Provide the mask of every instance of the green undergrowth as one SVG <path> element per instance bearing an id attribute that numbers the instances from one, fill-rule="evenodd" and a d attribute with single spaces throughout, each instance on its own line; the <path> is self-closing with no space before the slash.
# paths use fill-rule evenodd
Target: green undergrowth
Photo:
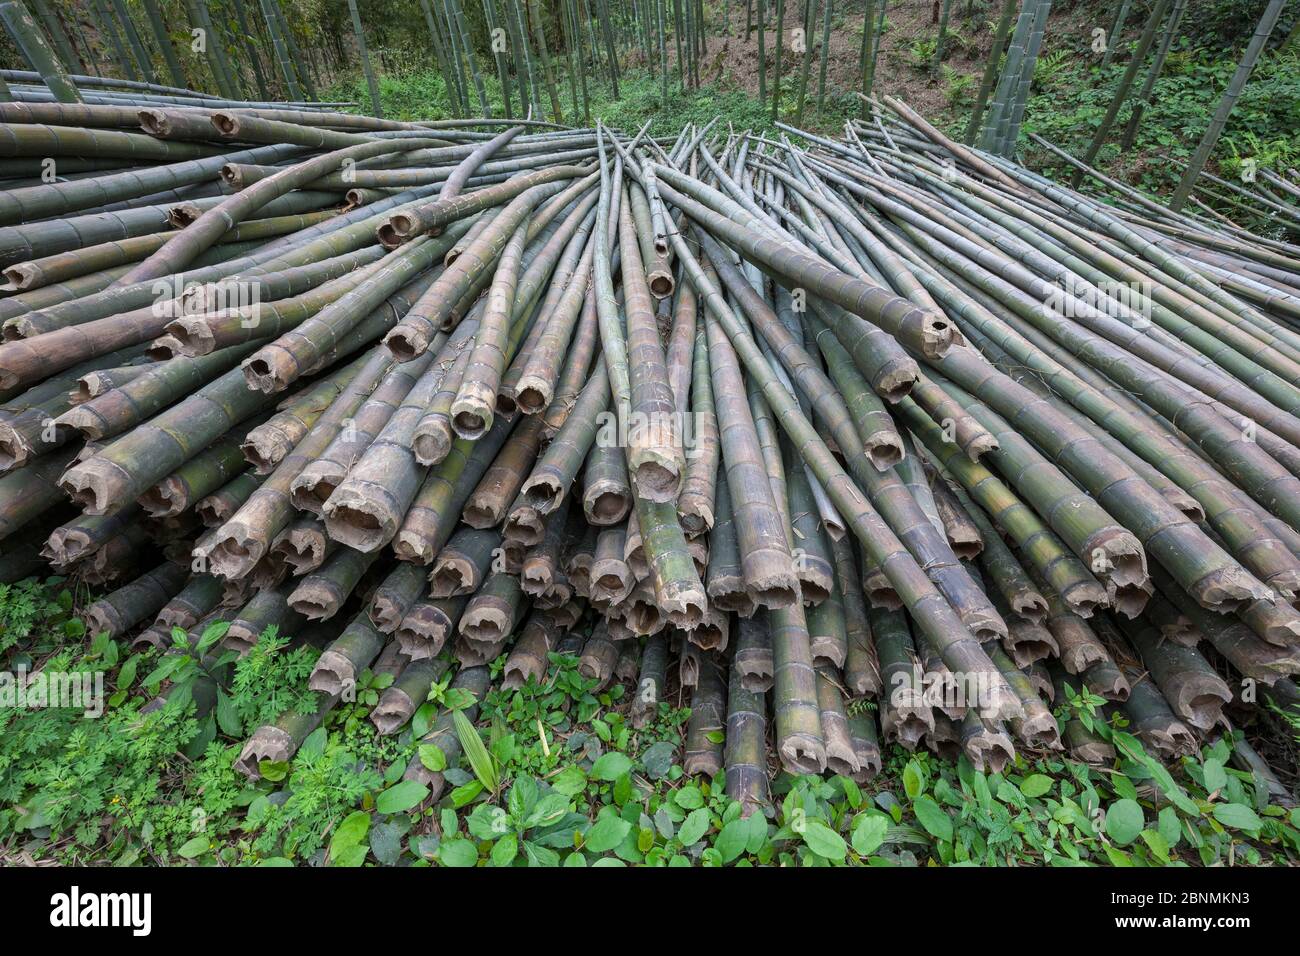
<path id="1" fill-rule="evenodd" d="M 1174 43 L 1130 150 L 1121 151 L 1120 142 L 1147 70 L 1140 70 L 1132 91 L 1094 165 L 1108 175 L 1153 195 L 1169 195 L 1177 184 L 1182 170 L 1169 159 L 1184 161 L 1192 154 L 1240 58 L 1241 36 L 1229 40 L 1215 32 L 1187 31 Z M 1078 156 L 1083 154 L 1128 64 L 1125 53 L 1101 70 L 1087 31 L 1056 28 L 1038 61 L 1019 149 L 1030 168 L 1067 181 L 1072 167 L 1028 141 L 1033 132 Z M 1300 164 L 1300 44 L 1294 43 L 1263 55 L 1234 108 L 1206 170 L 1236 182 L 1253 166 L 1282 174 Z M 765 105 L 736 85 L 732 76 L 684 93 L 673 76 L 664 102 L 659 78 L 642 67 L 623 71 L 617 100 L 603 77 L 589 76 L 590 116 L 629 132 L 650 121 L 652 135 L 673 136 L 687 123 L 703 124 L 717 118 L 717 127 L 774 135 L 770 99 Z M 452 116 L 443 78 L 434 70 L 379 77 L 384 114 L 404 121 Z M 945 63 L 936 78 L 947 106 L 929 117 L 952 136 L 962 138 L 983 68 L 978 57 L 957 70 Z M 801 126 L 814 132 L 838 136 L 846 119 L 859 113 L 860 103 L 852 92 L 831 87 L 821 114 L 815 110 L 815 69 Z M 899 63 L 887 67 L 914 73 L 911 82 L 927 82 L 934 42 L 923 38 L 899 53 Z M 954 19 L 949 53 L 992 31 L 986 15 Z M 364 112 L 370 103 L 364 79 L 358 74 L 325 92 L 326 99 L 354 100 Z M 1267 235 L 1277 234 L 1275 224 L 1207 194 L 1209 203 Z M 585 125 L 589 117 L 575 108 L 563 74 L 557 81 L 566 123 Z M 796 84 L 786 77 L 780 119 L 795 125 Z M 503 102 L 495 75 L 483 76 L 493 115 L 503 115 Z"/>
<path id="2" fill-rule="evenodd" d="M 168 651 L 128 652 L 127 642 L 79 633 L 68 588 L 53 579 L 0 590 L 0 639 L 8 643 L 4 667 L 32 666 L 47 674 L 101 671 L 107 701 L 99 719 L 69 709 L 0 707 L 0 860 L 46 859 L 63 863 L 362 866 L 874 865 L 1250 865 L 1293 862 L 1300 857 L 1300 812 L 1269 804 L 1263 781 L 1229 766 L 1226 738 L 1167 770 L 1124 728 L 1103 723 L 1094 697 L 1059 703 L 1111 741 L 1120 756 L 1110 767 L 1093 768 L 1056 756 L 1020 759 L 1002 775 L 892 748 L 883 773 L 863 787 L 844 777 L 776 776 L 770 808 L 745 819 L 718 779 L 688 778 L 679 764 L 688 709 L 663 701 L 647 726 L 635 730 L 626 719 L 628 692 L 620 683 L 599 691 L 578 673 L 576 658 L 552 655 L 546 679 L 515 691 L 489 691 L 474 725 L 462 714 L 454 720 L 466 757 L 449 766 L 446 753 L 419 740 L 439 713 L 475 703 L 466 692 L 438 682 L 405 730 L 379 738 L 367 717 L 390 679 L 364 674 L 354 700 L 336 708 L 287 764 L 263 764 L 263 780 L 250 784 L 232 765 L 251 730 L 289 709 L 313 710 L 316 695 L 302 689 L 317 652 L 269 630 L 242 661 L 214 652 L 224 627 L 207 628 L 192 644 L 178 631 Z M 424 784 L 403 779 L 415 759 L 444 775 L 446 786 L 435 802 Z"/>
<path id="3" fill-rule="evenodd" d="M 1122 153 L 1119 145 L 1131 112 L 1128 104 L 1120 110 L 1111 140 L 1102 148 L 1095 165 L 1153 193 L 1168 193 L 1176 186 L 1182 170 L 1163 159 L 1168 155 L 1185 162 L 1195 149 L 1214 105 L 1212 97 L 1225 88 L 1237 65 L 1231 58 L 1217 57 L 1204 50 L 1176 47 L 1169 56 L 1130 151 Z M 1238 179 L 1243 157 L 1255 157 L 1259 166 L 1281 171 L 1300 163 L 1300 59 L 1300 48 L 1263 57 L 1236 104 L 1215 153 L 1212 169 L 1225 178 Z M 1039 85 L 1027 111 L 1026 128 L 1074 154 L 1082 156 L 1124 70 L 1124 64 L 1110 66 L 1104 73 L 1075 59 L 1062 63 L 1050 81 Z M 1053 177 L 1067 178 L 1071 170 L 1064 163 L 1034 149 L 1034 157 Z"/>
<path id="4" fill-rule="evenodd" d="M 702 125 L 717 118 L 716 127 L 774 134 L 770 100 L 764 105 L 742 89 L 726 83 L 704 83 L 697 89 L 682 91 L 675 75 L 670 80 L 667 102 L 663 101 L 659 77 L 641 68 L 620 74 L 620 95 L 616 100 L 606 82 L 589 81 L 590 116 L 614 128 L 634 132 L 649 120 L 651 135 L 674 136 L 688 123 Z M 408 121 L 452 117 L 445 81 L 437 71 L 422 71 L 396 76 L 379 76 L 381 106 L 387 118 Z M 828 90 L 822 113 L 815 111 L 815 74 L 805 104 L 803 127 L 813 131 L 837 132 L 847 117 L 856 114 L 858 107 L 852 94 Z M 324 92 L 323 99 L 361 103 L 354 111 L 368 113 L 369 93 L 363 76 L 356 76 Z M 580 98 L 576 114 L 566 85 L 560 87 L 565 123 L 586 126 L 587 118 Z M 793 125 L 798 89 L 786 79 L 780 119 Z M 484 77 L 486 94 L 494 116 L 505 115 L 499 85 L 494 77 Z M 471 104 L 476 108 L 477 102 L 471 95 Z"/>

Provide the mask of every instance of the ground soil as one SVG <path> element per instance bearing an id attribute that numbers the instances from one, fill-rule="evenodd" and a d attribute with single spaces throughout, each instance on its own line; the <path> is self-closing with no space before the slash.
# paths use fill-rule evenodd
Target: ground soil
<path id="1" fill-rule="evenodd" d="M 930 0 L 895 0 L 889 4 L 886 16 L 888 27 L 881 40 L 873 93 L 899 96 L 923 114 L 931 117 L 949 110 L 942 73 L 937 77 L 919 67 L 910 50 L 914 41 L 937 37 L 936 5 Z M 756 29 L 745 39 L 745 8 L 739 3 L 731 11 L 730 37 L 718 35 L 708 37 L 705 80 L 737 86 L 754 95 L 758 91 L 758 34 Z M 861 90 L 860 58 L 863 13 L 856 3 L 840 22 L 837 14 L 833 20 L 828 59 L 828 92 Z M 957 73 L 972 75 L 977 83 L 983 68 L 993 32 L 986 21 L 979 20 L 969 25 L 954 12 L 950 17 L 951 43 L 943 64 Z M 799 58 L 790 48 L 794 28 L 800 27 L 801 5 L 791 0 L 785 13 L 785 49 L 782 59 L 783 83 L 798 82 Z M 765 41 L 770 79 L 775 38 L 774 16 L 771 12 Z M 815 90 L 818 62 L 814 60 L 809 87 Z M 953 10 L 963 4 L 957 0 Z"/>

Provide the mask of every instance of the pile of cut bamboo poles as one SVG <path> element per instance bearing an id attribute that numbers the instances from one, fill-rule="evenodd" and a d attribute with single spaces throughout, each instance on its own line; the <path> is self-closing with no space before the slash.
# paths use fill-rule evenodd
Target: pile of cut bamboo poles
<path id="1" fill-rule="evenodd" d="M 1085 688 L 1166 759 L 1188 753 L 1235 720 L 1260 716 L 1254 698 L 1295 710 L 1300 654 L 1300 249 L 1128 198 L 1109 206 L 998 157 L 955 144 L 899 101 L 830 139 L 789 129 L 799 142 L 689 127 L 670 140 L 522 123 L 401 123 L 325 111 L 0 103 L 0 263 L 10 295 L 0 300 L 0 573 L 7 582 L 49 567 L 113 589 L 87 612 L 93 629 L 163 647 L 170 631 L 230 622 L 213 660 L 213 680 L 270 627 L 323 648 L 310 682 L 321 706 L 254 732 L 238 763 L 252 777 L 263 760 L 285 760 L 368 669 L 394 677 L 371 717 L 381 733 L 402 733 L 441 675 L 476 695 L 548 679 L 555 652 L 573 654 L 595 682 L 631 681 L 631 722 L 642 726 L 668 701 L 691 705 L 683 762 L 689 773 L 725 773 L 727 790 L 751 809 L 765 802 L 773 769 L 871 778 L 891 742 L 1001 770 L 1019 750 L 1110 762 L 1111 747 L 1061 705 Z M 449 714 L 426 737 L 459 759 Z M 441 793 L 441 777 L 414 760 L 408 772 Z M 44 157 L 67 174 L 52 184 L 38 179 Z M 1243 740 L 1236 750 L 1282 788 Z"/>

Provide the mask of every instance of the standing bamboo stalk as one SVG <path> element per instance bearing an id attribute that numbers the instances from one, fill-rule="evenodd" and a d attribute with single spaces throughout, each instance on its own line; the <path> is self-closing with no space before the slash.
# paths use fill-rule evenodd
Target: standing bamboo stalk
<path id="1" fill-rule="evenodd" d="M 1179 23 L 1186 8 L 1187 0 L 1174 0 L 1174 6 L 1170 15 L 1157 52 L 1142 87 L 1134 101 L 1121 143 L 1121 151 L 1128 151 L 1132 146 L 1146 108 L 1150 104 L 1154 89 L 1162 71 L 1173 42 L 1177 35 Z"/>
<path id="2" fill-rule="evenodd" d="M 66 103 L 81 103 L 82 98 L 55 54 L 48 44 L 39 26 L 20 0 L 7 0 L 0 4 L 0 19 L 25 58 L 40 75 L 43 82 L 58 101 Z"/>
<path id="3" fill-rule="evenodd" d="M 359 58 L 365 75 L 370 97 L 373 116 L 382 119 L 384 115 L 381 104 L 378 83 L 375 76 L 365 38 L 359 11 L 356 0 L 348 0 L 348 5 Z"/>
<path id="4" fill-rule="evenodd" d="M 1132 57 L 1083 157 L 1083 163 L 1091 165 L 1105 142 L 1124 102 L 1127 98 L 1133 82 L 1146 57 L 1171 0 L 1157 0 Z M 1078 188 L 1083 176 L 1083 171 L 1077 169 L 1071 182 L 1074 188 Z"/>
<path id="5" fill-rule="evenodd" d="M 1170 208 L 1175 212 L 1180 212 L 1215 146 L 1240 95 L 1268 41 L 1285 5 L 1285 0 L 1270 0 L 1256 28 L 1237 68 L 1224 93 L 1206 130 L 1197 146 L 1169 203 Z"/>

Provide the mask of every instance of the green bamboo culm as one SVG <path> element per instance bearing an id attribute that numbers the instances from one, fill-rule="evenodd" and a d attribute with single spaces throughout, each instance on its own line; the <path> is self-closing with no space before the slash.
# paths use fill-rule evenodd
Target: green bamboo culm
<path id="1" fill-rule="evenodd" d="M 816 12 L 815 0 L 805 0 L 802 25 L 804 47 L 801 64 L 798 91 L 796 101 L 796 123 L 802 123 L 813 54 L 813 44 L 811 40 L 813 33 L 813 18 Z"/>
<path id="2" fill-rule="evenodd" d="M 188 3 L 192 27 L 202 31 L 203 54 L 218 90 L 222 96 L 231 99 L 239 98 L 230 76 L 224 52 L 219 36 L 212 23 L 209 11 L 205 0 L 192 0 Z"/>
<path id="3" fill-rule="evenodd" d="M 1100 66 L 1103 71 L 1109 64 L 1117 45 L 1118 39 L 1122 32 L 1133 0 L 1122 0 L 1111 27 L 1105 38 L 1105 48 Z"/>
<path id="4" fill-rule="evenodd" d="M 962 140 L 966 145 L 973 145 L 980 130 L 984 112 L 994 85 L 999 75 L 998 70 L 1010 31 L 1016 8 L 1017 0 L 1003 0 L 1002 6 L 982 78 Z"/>
<path id="5" fill-rule="evenodd" d="M 1106 111 L 1081 161 L 1087 165 L 1092 165 L 1112 127 L 1153 42 L 1158 29 L 1170 4 L 1170 0 L 1157 0 L 1135 50 Z M 1082 169 L 1076 169 L 1071 182 L 1073 188 L 1078 189 L 1084 174 Z"/>
<path id="6" fill-rule="evenodd" d="M 467 112 L 465 101 L 459 86 L 459 74 L 453 65 L 454 61 L 449 53 L 429 0 L 420 0 L 421 5 L 444 83 L 451 113 L 457 118 L 464 117 Z"/>
<path id="7" fill-rule="evenodd" d="M 589 87 L 586 58 L 586 50 L 584 46 L 582 26 L 578 6 L 578 0 L 568 0 L 568 7 L 570 15 L 571 33 L 574 38 L 576 63 L 582 97 L 584 123 L 588 126 L 592 124 Z M 596 58 L 594 43 L 591 47 L 593 62 Z"/>
<path id="8" fill-rule="evenodd" d="M 1145 110 L 1149 103 L 1173 42 L 1177 34 L 1179 24 L 1186 7 L 1187 0 L 1174 0 L 1174 6 L 1155 57 L 1142 87 L 1134 101 L 1121 143 L 1121 150 L 1126 152 L 1132 147 Z"/>
<path id="9" fill-rule="evenodd" d="M 938 75 L 942 63 L 947 35 L 947 28 L 952 0 L 942 0 L 942 2 L 934 55 L 931 65 L 931 72 Z"/>
<path id="10" fill-rule="evenodd" d="M 124 0 L 112 0 L 113 9 L 122 24 L 123 30 L 135 61 L 145 81 L 151 83 L 157 83 L 157 78 L 153 68 L 151 58 L 132 19 L 128 8 Z"/>
<path id="11" fill-rule="evenodd" d="M 863 117 L 867 117 L 869 108 L 865 98 L 870 96 L 872 81 L 872 72 L 869 62 L 874 44 L 875 0 L 866 0 L 863 25 L 863 35 L 861 48 L 859 69 L 862 79 L 862 85 L 861 94 L 864 99 L 861 108 Z"/>
<path id="12" fill-rule="evenodd" d="M 620 99 L 617 59 L 614 36 L 610 18 L 608 0 L 596 0 L 598 5 L 601 31 L 606 50 L 607 65 L 612 95 L 615 100 Z"/>
<path id="13" fill-rule="evenodd" d="M 271 7 L 288 52 L 290 66 L 297 72 L 300 84 L 308 100 L 317 100 L 317 96 L 308 69 L 309 59 L 303 56 L 297 45 L 292 28 L 285 19 L 283 11 L 278 2 L 272 2 Z"/>
<path id="14" fill-rule="evenodd" d="M 519 115 L 523 116 L 534 110 L 537 101 L 532 82 L 530 62 L 526 58 L 526 46 L 520 33 L 516 10 L 512 0 L 503 0 L 503 17 L 513 59 L 513 64 L 520 100 Z"/>
<path id="15" fill-rule="evenodd" d="M 119 32 L 114 18 L 106 0 L 88 0 L 92 16 L 97 20 L 100 27 L 101 36 L 106 38 L 112 51 L 111 58 L 125 79 L 136 80 L 140 79 L 134 63 L 128 55 Z"/>
<path id="16" fill-rule="evenodd" d="M 378 84 L 370 59 L 365 39 L 359 11 L 356 0 L 348 0 L 348 5 L 359 56 L 365 75 L 372 107 L 372 115 L 378 118 L 383 118 L 383 113 Z"/>
<path id="17" fill-rule="evenodd" d="M 263 66 L 259 49 L 251 28 L 251 21 L 247 12 L 245 0 L 235 0 L 236 21 L 257 87 L 259 97 L 263 100 L 269 101 L 271 96 Z M 164 47 L 164 56 L 170 45 L 165 36 L 158 41 Z"/>
<path id="18" fill-rule="evenodd" d="M 529 103 L 533 112 L 539 117 L 544 115 L 541 107 L 539 85 L 529 43 L 526 20 L 523 9 L 523 0 L 510 0 L 516 26 L 516 33 L 515 42 L 522 53 L 525 72 L 528 78 L 529 90 Z"/>
<path id="19" fill-rule="evenodd" d="M 1278 21 L 1286 0 L 1271 0 L 1259 22 L 1236 71 L 1222 97 L 1212 119 L 1188 164 L 1183 177 L 1168 204 L 1174 212 L 1179 212 L 1186 201 L 1199 175 L 1215 146 L 1237 101 Z"/>
<path id="20" fill-rule="evenodd" d="M 268 32 L 271 38 L 274 53 L 290 97 L 293 101 L 302 101 L 303 93 L 297 81 L 296 74 L 290 61 L 287 46 L 276 19 L 274 8 L 274 0 L 260 0 L 260 5 Z"/>
<path id="21" fill-rule="evenodd" d="M 758 96 L 760 103 L 766 102 L 766 57 L 765 36 L 766 0 L 757 0 L 758 59 Z"/>
<path id="22" fill-rule="evenodd" d="M 779 117 L 779 108 L 781 93 L 782 67 L 782 58 L 784 42 L 784 28 L 785 0 L 776 0 L 775 23 L 776 34 L 775 41 L 772 104 L 771 118 L 774 123 Z"/>
<path id="23" fill-rule="evenodd" d="M 65 29 L 57 11 L 52 3 L 41 2 L 36 5 L 36 11 L 44 26 L 45 31 L 53 44 L 60 61 L 70 70 L 81 60 L 69 39 Z M 88 71 L 83 65 L 83 73 Z"/>
<path id="24" fill-rule="evenodd" d="M 462 45 L 470 72 L 480 110 L 480 115 L 487 118 L 492 116 L 481 74 L 473 47 L 472 39 L 459 0 L 449 0 L 449 6 L 453 16 L 454 27 L 462 41 Z"/>
<path id="25" fill-rule="evenodd" d="M 448 55 L 452 65 L 451 73 L 460 92 L 465 114 L 469 116 L 468 82 L 465 77 L 465 69 L 462 48 L 465 38 L 457 29 L 453 13 L 448 0 L 436 0 L 441 4 L 442 16 L 442 25 L 447 45 Z"/>
<path id="26" fill-rule="evenodd" d="M 1024 0 L 1010 40 L 1005 61 L 1000 74 L 988 114 L 985 119 L 979 143 L 981 149 L 991 152 L 996 151 L 1011 110 L 1012 98 L 1019 80 L 1021 67 L 1027 50 L 1037 4 L 1036 0 Z"/>
<path id="27" fill-rule="evenodd" d="M 640 0 L 639 7 L 641 17 L 642 39 L 644 52 L 648 69 L 651 75 L 654 76 L 657 62 L 655 54 L 655 44 L 653 39 L 654 29 L 653 25 L 654 15 L 652 4 L 655 0 Z"/>
<path id="28" fill-rule="evenodd" d="M 1007 123 L 1007 128 L 1000 144 L 1000 154 L 1008 157 L 1013 155 L 1027 104 L 1037 60 L 1041 49 L 1051 5 L 1051 0 L 1041 0 L 1036 10 L 1029 43 L 1012 107 Z"/>
<path id="29" fill-rule="evenodd" d="M 690 18 L 684 21 L 682 14 L 682 0 L 672 0 L 673 31 L 675 47 L 678 78 L 680 89 L 684 92 L 689 88 L 689 71 L 684 55 L 682 38 Z"/>
<path id="30" fill-rule="evenodd" d="M 822 9 L 822 29 L 818 86 L 816 109 L 819 117 L 823 112 L 827 82 L 829 50 L 833 0 L 823 0 Z"/>
<path id="31" fill-rule="evenodd" d="M 82 98 L 73 82 L 24 4 L 18 0 L 7 0 L 0 4 L 0 19 L 24 57 L 34 70 L 40 74 L 43 81 L 57 101 L 67 103 L 81 103 Z"/>
<path id="32" fill-rule="evenodd" d="M 554 121 L 563 124 L 563 113 L 545 34 L 545 25 L 540 5 L 538 0 L 528 0 L 528 11 L 538 46 L 538 52 L 541 60 L 543 73 Z"/>
<path id="33" fill-rule="evenodd" d="M 661 88 L 661 106 L 667 108 L 668 92 L 668 74 L 664 14 L 664 0 L 655 0 L 655 8 L 657 27 L 658 52 Z"/>
<path id="34" fill-rule="evenodd" d="M 496 17 L 494 0 L 482 0 L 482 6 L 489 37 L 489 42 L 501 89 L 505 115 L 509 117 L 516 115 L 513 110 L 508 68 L 505 56 L 506 45 L 498 40 L 502 38 Z"/>
<path id="35" fill-rule="evenodd" d="M 572 115 L 576 118 L 583 112 L 579 102 L 577 81 L 578 73 L 576 50 L 576 44 L 571 25 L 568 0 L 559 0 L 557 13 L 564 39 L 564 58 L 567 62 L 568 67 L 566 77 L 571 99 Z"/>

